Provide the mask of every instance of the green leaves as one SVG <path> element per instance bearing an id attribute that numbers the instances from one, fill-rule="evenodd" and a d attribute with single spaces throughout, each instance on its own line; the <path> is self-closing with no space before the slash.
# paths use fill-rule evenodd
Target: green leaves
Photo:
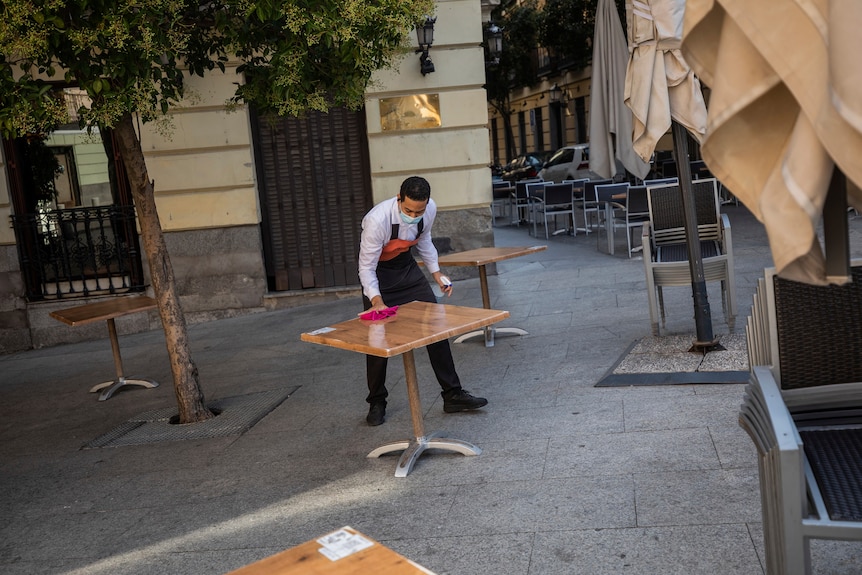
<path id="1" fill-rule="evenodd" d="M 85 88 L 93 103 L 81 112 L 88 123 L 111 126 L 125 114 L 138 113 L 144 122 L 169 113 L 185 96 L 185 76 L 232 72 L 228 64 L 239 67 L 233 103 L 251 103 L 264 112 L 298 115 L 307 109 L 323 110 L 335 105 L 362 106 L 365 88 L 373 71 L 390 63 L 403 49 L 416 21 L 433 10 L 433 0 L 214 0 L 206 3 L 195 0 L 26 0 L 5 0 L 0 5 L 0 129 L 9 134 L 50 129 L 61 119 L 62 104 L 45 78 L 61 77 L 65 83 Z"/>
<path id="2" fill-rule="evenodd" d="M 589 64 L 592 56 L 592 40 L 594 29 L 596 4 L 594 0 L 546 0 L 542 13 L 539 39 L 543 46 L 553 49 L 561 59 L 571 61 L 575 67 L 583 68 Z"/>

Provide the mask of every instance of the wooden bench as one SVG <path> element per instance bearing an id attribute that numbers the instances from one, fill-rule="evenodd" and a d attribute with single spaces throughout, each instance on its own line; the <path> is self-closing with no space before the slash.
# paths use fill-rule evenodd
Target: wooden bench
<path id="1" fill-rule="evenodd" d="M 759 282 L 747 330 L 751 376 L 740 412 L 740 423 L 755 443 L 758 454 L 767 571 L 769 575 L 807 574 L 811 572 L 809 539 L 862 540 L 862 421 L 862 262 L 854 262 L 851 284 L 816 287 L 778 277 L 771 268 Z"/>
<path id="2" fill-rule="evenodd" d="M 115 322 L 115 318 L 134 313 L 157 309 L 157 301 L 147 296 L 138 297 L 116 297 L 89 304 L 82 305 L 51 312 L 50 316 L 57 320 L 73 327 L 106 320 L 112 348 L 117 378 L 95 385 L 90 390 L 91 394 L 103 389 L 99 397 L 99 401 L 107 400 L 120 388 L 127 385 L 133 385 L 149 388 L 158 387 L 158 383 L 150 379 L 143 379 L 139 378 L 131 379 L 125 377 L 121 357 Z"/>

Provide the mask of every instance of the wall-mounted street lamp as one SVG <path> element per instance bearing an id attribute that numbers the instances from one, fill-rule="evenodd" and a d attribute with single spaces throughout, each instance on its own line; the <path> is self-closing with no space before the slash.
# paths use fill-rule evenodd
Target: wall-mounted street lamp
<path id="1" fill-rule="evenodd" d="M 427 74 L 435 71 L 434 65 L 428 54 L 430 48 L 433 43 L 434 26 L 436 21 L 436 17 L 426 16 L 424 23 L 416 25 L 417 38 L 419 46 L 415 53 L 420 53 L 420 70 L 423 76 Z"/>
<path id="2" fill-rule="evenodd" d="M 549 94 L 549 102 L 552 104 L 559 104 L 561 101 L 562 91 L 556 83 L 549 89 L 548 96 Z"/>
<path id="3" fill-rule="evenodd" d="M 493 65 L 499 64 L 499 60 L 502 53 L 502 29 L 492 22 L 491 21 L 485 30 L 485 39 L 486 47 L 488 52 L 489 60 L 486 64 Z"/>

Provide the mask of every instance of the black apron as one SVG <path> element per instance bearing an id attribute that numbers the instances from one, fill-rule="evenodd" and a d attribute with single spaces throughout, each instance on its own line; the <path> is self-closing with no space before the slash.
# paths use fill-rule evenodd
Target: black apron
<path id="1" fill-rule="evenodd" d="M 387 246 L 395 242 L 401 242 L 401 246 L 408 247 L 390 259 L 379 261 L 376 271 L 379 287 L 384 302 L 388 307 L 400 305 L 413 301 L 438 302 L 425 275 L 419 267 L 410 251 L 409 247 L 418 243 L 418 239 L 412 242 L 406 242 L 398 238 L 400 224 L 394 223 L 392 227 L 390 240 Z M 370 301 L 364 296 L 365 310 L 371 307 Z M 423 220 L 418 223 L 419 235 L 423 233 Z"/>

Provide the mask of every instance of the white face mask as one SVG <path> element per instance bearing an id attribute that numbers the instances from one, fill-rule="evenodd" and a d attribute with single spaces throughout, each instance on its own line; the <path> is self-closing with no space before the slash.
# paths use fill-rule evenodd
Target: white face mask
<path id="1" fill-rule="evenodd" d="M 402 221 L 406 224 L 416 224 L 421 220 L 423 216 L 410 217 L 403 212 L 402 213 L 399 209 L 399 213 Z"/>

